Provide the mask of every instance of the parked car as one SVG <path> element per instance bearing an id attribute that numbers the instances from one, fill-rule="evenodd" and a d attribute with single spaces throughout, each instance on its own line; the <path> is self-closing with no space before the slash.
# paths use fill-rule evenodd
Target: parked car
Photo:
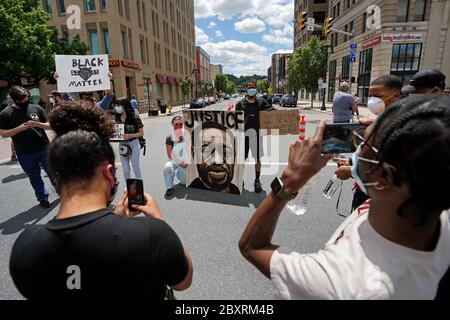
<path id="1" fill-rule="evenodd" d="M 283 107 L 297 107 L 297 99 L 295 96 L 289 95 L 284 95 L 281 99 L 280 106 Z"/>
<path id="2" fill-rule="evenodd" d="M 224 99 L 227 100 L 231 99 L 230 98 L 230 96 L 231 95 L 228 94 L 224 95 Z"/>
<path id="3" fill-rule="evenodd" d="M 203 98 L 200 98 L 192 100 L 190 104 L 190 108 L 205 108 L 207 105 L 207 103 L 205 99 Z"/>
<path id="4" fill-rule="evenodd" d="M 208 97 L 209 102 L 210 106 L 211 104 L 215 104 L 216 102 L 216 101 L 215 97 L 211 96 L 212 97 Z"/>
<path id="5" fill-rule="evenodd" d="M 281 98 L 284 96 L 281 94 L 274 94 L 272 98 L 272 103 L 275 104 L 280 104 L 281 100 Z"/>

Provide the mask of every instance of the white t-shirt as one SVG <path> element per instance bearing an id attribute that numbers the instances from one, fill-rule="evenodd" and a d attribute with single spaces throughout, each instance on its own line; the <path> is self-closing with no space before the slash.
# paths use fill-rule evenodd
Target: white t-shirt
<path id="1" fill-rule="evenodd" d="M 271 277 L 278 299 L 383 299 L 435 299 L 440 281 L 449 268 L 450 264 L 450 215 L 448 211 L 441 213 L 441 231 L 439 240 L 435 250 L 431 252 L 419 251 L 405 247 L 385 239 L 374 230 L 367 219 L 370 204 L 366 203 L 346 219 L 322 250 L 312 254 L 301 254 L 283 247 L 275 251 L 272 257 L 270 267 Z"/>

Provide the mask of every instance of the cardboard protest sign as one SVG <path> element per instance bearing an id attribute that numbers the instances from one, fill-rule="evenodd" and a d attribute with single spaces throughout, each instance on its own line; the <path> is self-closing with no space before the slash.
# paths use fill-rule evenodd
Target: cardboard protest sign
<path id="1" fill-rule="evenodd" d="M 57 86 L 59 92 L 83 92 L 107 90 L 111 89 L 109 74 L 109 64 L 108 55 L 55 55 L 56 71 L 58 73 Z"/>
<path id="2" fill-rule="evenodd" d="M 183 111 L 186 147 L 187 151 L 187 187 L 237 194 L 241 194 L 243 189 L 244 155 L 245 138 L 244 125 L 244 115 L 243 111 L 234 112 L 222 111 Z"/>
<path id="3" fill-rule="evenodd" d="M 115 132 L 115 133 L 110 139 L 111 142 L 119 142 L 124 141 L 125 125 L 126 124 L 115 124 L 116 131 Z"/>
<path id="4" fill-rule="evenodd" d="M 278 135 L 298 135 L 300 118 L 299 111 L 295 109 L 296 110 L 282 110 L 264 111 L 260 112 L 260 129 L 267 129 L 267 134 L 276 134 L 272 131 L 276 129 L 279 130 Z"/>

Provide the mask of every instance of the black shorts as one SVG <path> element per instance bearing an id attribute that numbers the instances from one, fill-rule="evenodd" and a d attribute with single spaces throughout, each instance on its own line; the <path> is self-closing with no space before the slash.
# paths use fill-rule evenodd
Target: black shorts
<path id="1" fill-rule="evenodd" d="M 247 161 L 249 154 L 250 149 L 251 151 L 253 159 L 254 157 L 256 160 L 260 160 L 260 158 L 264 155 L 262 141 L 262 137 L 258 135 L 258 141 L 252 141 L 252 143 L 250 143 L 250 137 L 246 136 L 245 139 L 245 158 Z"/>

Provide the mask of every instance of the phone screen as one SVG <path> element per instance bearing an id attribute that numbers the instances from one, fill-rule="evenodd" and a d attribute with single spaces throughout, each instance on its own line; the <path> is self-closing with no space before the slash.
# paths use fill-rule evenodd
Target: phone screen
<path id="1" fill-rule="evenodd" d="M 365 128 L 366 126 L 360 124 L 346 123 L 342 124 L 332 124 L 326 125 L 323 138 L 323 142 L 321 151 L 323 155 L 324 154 L 354 153 L 356 151 L 356 147 L 353 142 L 353 131 L 360 128 Z"/>
<path id="2" fill-rule="evenodd" d="M 132 205 L 145 205 L 144 190 L 143 185 L 143 181 L 138 179 L 128 179 L 127 181 L 128 199 L 129 209 L 132 210 Z"/>

